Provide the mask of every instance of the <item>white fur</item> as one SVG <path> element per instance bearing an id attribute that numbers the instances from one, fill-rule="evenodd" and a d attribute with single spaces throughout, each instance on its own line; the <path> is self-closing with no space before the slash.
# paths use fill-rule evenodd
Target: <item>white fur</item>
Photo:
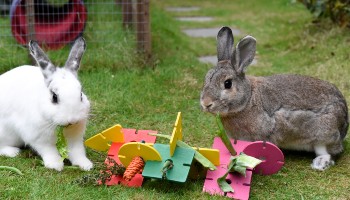
<path id="1" fill-rule="evenodd" d="M 312 168 L 314 169 L 323 171 L 324 170 L 335 164 L 333 160 L 332 161 L 331 156 L 327 151 L 327 147 L 324 145 L 315 145 L 314 148 L 316 155 L 317 156 L 313 161 L 311 165 Z"/>
<path id="2" fill-rule="evenodd" d="M 77 165 L 84 170 L 90 170 L 93 166 L 91 162 L 85 155 L 85 149 L 83 145 L 83 138 L 90 108 L 90 104 L 87 98 L 81 91 L 81 85 L 76 76 L 68 66 L 61 68 L 57 67 L 55 71 L 45 78 L 44 73 L 44 68 L 25 65 L 13 69 L 5 73 L 0 76 L 0 155 L 12 157 L 16 156 L 19 152 L 19 146 L 28 145 L 34 149 L 42 157 L 45 167 L 54 169 L 60 171 L 63 169 L 63 162 L 56 147 L 56 143 L 57 139 L 55 131 L 58 126 L 65 126 L 64 130 L 64 134 L 68 144 L 69 158 L 73 165 Z M 52 103 L 52 91 L 58 94 L 58 103 Z M 37 61 L 41 59 L 32 54 Z M 83 48 L 78 45 L 72 48 Z M 42 51 L 38 46 L 36 51 Z"/>

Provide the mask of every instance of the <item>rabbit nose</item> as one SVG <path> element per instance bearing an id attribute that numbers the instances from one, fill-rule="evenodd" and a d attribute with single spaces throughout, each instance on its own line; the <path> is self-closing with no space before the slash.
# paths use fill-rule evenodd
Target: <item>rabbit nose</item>
<path id="1" fill-rule="evenodd" d="M 213 103 L 210 99 L 206 98 L 204 100 L 203 98 L 202 105 L 205 109 L 210 109 L 208 108 L 212 107 Z"/>
<path id="2" fill-rule="evenodd" d="M 204 106 L 207 108 L 208 109 L 214 104 L 211 103 Z"/>

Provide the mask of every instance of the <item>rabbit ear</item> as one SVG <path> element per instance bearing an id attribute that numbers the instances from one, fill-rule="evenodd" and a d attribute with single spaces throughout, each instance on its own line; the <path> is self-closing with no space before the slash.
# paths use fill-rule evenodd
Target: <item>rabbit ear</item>
<path id="1" fill-rule="evenodd" d="M 255 56 L 256 50 L 256 40 L 254 37 L 250 36 L 245 36 L 247 37 L 242 38 L 238 43 L 233 54 L 232 61 L 231 61 L 234 67 L 239 74 L 244 73 L 247 67 L 253 60 Z"/>
<path id="2" fill-rule="evenodd" d="M 222 27 L 218 33 L 217 38 L 217 51 L 218 61 L 226 60 L 230 60 L 232 56 L 233 46 L 234 40 L 233 36 L 232 31 L 229 27 Z"/>
<path id="3" fill-rule="evenodd" d="M 82 56 L 85 51 L 86 47 L 86 43 L 83 37 L 79 37 L 75 42 L 72 47 L 68 58 L 65 64 L 65 68 L 69 69 L 70 70 L 76 75 L 79 68 Z"/>
<path id="4" fill-rule="evenodd" d="M 29 43 L 29 47 L 30 53 L 32 56 L 36 61 L 39 66 L 40 66 L 45 79 L 48 80 L 56 70 L 56 66 L 53 65 L 50 60 L 44 52 L 39 46 L 37 42 L 35 41 L 30 41 Z"/>

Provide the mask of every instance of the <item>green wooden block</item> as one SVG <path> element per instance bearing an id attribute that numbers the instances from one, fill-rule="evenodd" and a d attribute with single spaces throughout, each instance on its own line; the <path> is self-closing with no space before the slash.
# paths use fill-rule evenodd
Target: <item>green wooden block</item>
<path id="1" fill-rule="evenodd" d="M 152 145 L 160 154 L 163 160 L 161 162 L 157 161 L 147 161 L 143 170 L 142 176 L 144 177 L 151 178 L 162 179 L 162 169 L 166 160 L 170 159 L 173 161 L 173 165 L 172 169 L 168 170 L 166 174 L 166 179 L 171 181 L 180 182 L 186 182 L 190 169 L 191 164 L 194 156 L 195 150 L 188 148 L 176 147 L 175 151 L 172 157 L 170 157 L 170 146 L 163 144 L 156 144 Z"/>

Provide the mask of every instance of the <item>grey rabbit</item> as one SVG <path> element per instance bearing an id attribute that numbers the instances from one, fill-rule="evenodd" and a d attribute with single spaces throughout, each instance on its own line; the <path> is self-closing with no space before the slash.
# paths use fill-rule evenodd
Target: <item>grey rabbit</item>
<path id="1" fill-rule="evenodd" d="M 245 71 L 254 58 L 256 50 L 256 40 L 251 36 L 246 36 L 239 41 L 234 49 L 234 40 L 231 29 L 223 26 L 217 34 L 217 53 L 218 61 L 217 66 L 207 72 L 200 98 L 200 103 L 203 111 L 215 114 L 219 114 L 225 128 L 231 138 L 252 141 L 269 141 L 284 149 L 315 152 L 316 156 L 313 160 L 311 167 L 317 170 L 324 170 L 334 164 L 332 156 L 341 153 L 343 149 L 343 144 L 349 125 L 347 104 L 345 98 L 335 86 L 325 81 L 303 75 L 282 74 L 264 77 L 247 76 Z"/>

